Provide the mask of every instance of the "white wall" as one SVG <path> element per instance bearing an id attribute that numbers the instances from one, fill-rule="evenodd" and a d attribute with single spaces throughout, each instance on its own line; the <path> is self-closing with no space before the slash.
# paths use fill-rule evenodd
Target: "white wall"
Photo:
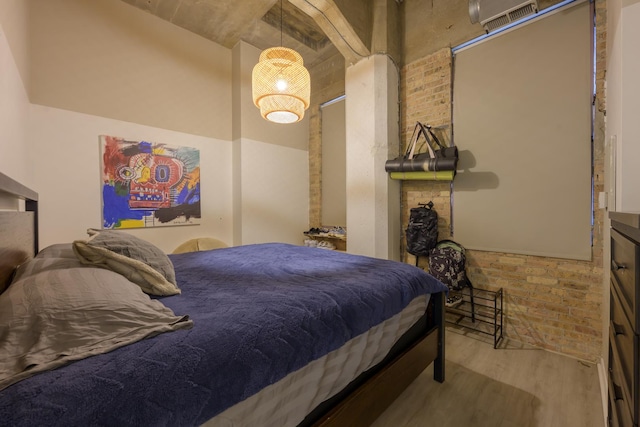
<path id="1" fill-rule="evenodd" d="M 231 195 L 231 146 L 229 142 L 121 121 L 32 104 L 29 130 L 29 135 L 34 147 L 34 189 L 40 193 L 40 246 L 86 238 L 86 228 L 101 228 L 101 195 L 99 135 L 117 136 L 132 140 L 142 140 L 200 149 L 202 213 L 201 225 L 126 230 L 155 244 L 166 252 L 170 252 L 181 243 L 189 238 L 205 236 L 214 237 L 232 245 L 233 217 Z"/>
<path id="2" fill-rule="evenodd" d="M 32 184 L 31 168 L 28 161 L 29 153 L 29 146 L 26 141 L 26 133 L 29 110 L 29 102 L 27 94 L 6 34 L 3 30 L 4 26 L 0 24 L 0 171 L 28 186 Z"/>
<path id="3" fill-rule="evenodd" d="M 241 203 L 240 212 L 236 219 L 242 221 L 242 231 L 241 240 L 242 244 L 262 243 L 274 241 L 295 244 L 301 244 L 303 240 L 303 232 L 308 229 L 309 202 L 308 159 L 308 151 L 270 144 L 245 138 L 240 141 L 241 177 Z"/>
<path id="4" fill-rule="evenodd" d="M 251 78 L 253 68 L 258 61 L 260 50 L 241 41 L 233 50 L 234 77 L 233 82 L 233 102 L 234 116 L 233 137 L 234 193 L 235 224 L 234 239 L 237 245 L 275 241 L 296 244 L 301 244 L 304 237 L 302 233 L 309 228 L 309 167 L 308 150 L 309 122 L 308 115 L 298 123 L 284 125 L 270 122 L 262 118 L 252 99 Z"/>
<path id="5" fill-rule="evenodd" d="M 31 67 L 31 102 L 43 105 L 194 134 L 227 140 L 231 140 L 231 50 L 219 45 L 121 1 L 105 0 L 29 0 Z"/>
<path id="6" fill-rule="evenodd" d="M 299 244 L 308 225 L 308 117 L 292 127 L 265 122 L 251 103 L 250 72 L 260 52 L 247 44 L 237 67 L 233 67 L 231 51 L 120 2 L 68 0 L 19 2 L 15 0 L 0 0 L 0 13 L 10 4 L 28 18 L 28 31 L 19 31 L 14 27 L 11 48 L 30 49 L 17 57 L 28 66 L 22 70 L 4 37 L 0 37 L 0 57 L 2 61 L 0 111 L 4 125 L 0 129 L 0 170 L 36 190 L 40 196 L 40 246 L 86 238 L 86 228 L 101 226 L 99 134 L 199 148 L 201 157 L 202 220 L 200 225 L 128 230 L 133 234 L 148 240 L 168 252 L 187 239 L 202 236 L 213 236 L 231 245 L 275 241 Z M 232 120 L 238 123 L 238 137 L 231 140 Z M 30 75 L 31 85 L 23 85 L 19 78 Z M 237 87 L 238 96 L 232 100 L 232 88 Z M 25 87 L 32 87 L 29 100 Z M 225 135 L 212 138 L 209 133 Z M 195 123 L 187 116 L 197 116 Z"/>
<path id="7" fill-rule="evenodd" d="M 640 40 L 640 0 L 607 0 L 607 35 L 607 122 L 606 137 L 608 142 L 615 141 L 615 153 L 616 159 L 614 172 L 616 193 L 615 211 L 640 211 L 640 170 L 637 166 L 637 160 L 640 156 L 640 93 L 640 55 L 638 55 L 638 40 Z"/>
<path id="8" fill-rule="evenodd" d="M 29 52 L 30 39 L 29 34 L 29 23 L 28 2 L 24 0 L 0 0 L 0 24 L 11 47 L 12 54 L 20 74 L 27 93 L 30 93 L 29 80 L 29 71 L 30 67 Z"/>
<path id="9" fill-rule="evenodd" d="M 620 211 L 640 211 L 640 171 L 638 167 L 638 159 L 640 159 L 640 83 L 640 57 L 638 43 L 640 39 L 640 1 L 623 1 L 623 8 L 621 17 L 622 37 L 622 67 L 623 85 L 621 110 L 622 116 L 622 132 L 623 140 L 620 146 L 619 156 L 622 175 L 620 181 Z"/>

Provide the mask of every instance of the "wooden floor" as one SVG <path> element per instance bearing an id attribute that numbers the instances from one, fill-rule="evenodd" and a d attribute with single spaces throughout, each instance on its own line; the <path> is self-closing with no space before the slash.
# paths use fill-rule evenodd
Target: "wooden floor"
<path id="1" fill-rule="evenodd" d="M 493 349 L 492 337 L 474 336 L 457 329 L 447 328 L 446 341 L 446 381 L 441 384 L 433 380 L 433 364 L 427 368 L 375 423 L 374 427 L 560 427 L 602 427 L 604 423 L 597 367 L 571 358 L 504 340 L 498 349 Z"/>

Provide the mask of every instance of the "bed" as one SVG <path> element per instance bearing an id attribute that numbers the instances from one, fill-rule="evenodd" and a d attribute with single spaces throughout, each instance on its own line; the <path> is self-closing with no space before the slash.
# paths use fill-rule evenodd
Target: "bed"
<path id="1" fill-rule="evenodd" d="M 3 357 L 10 360 L 0 367 L 18 366 L 10 379 L 0 377 L 0 419 L 3 425 L 68 425 L 345 426 L 370 425 L 428 364 L 434 363 L 434 380 L 444 382 L 444 303 L 446 287 L 420 269 L 410 265 L 314 248 L 276 243 L 249 245 L 165 256 L 173 267 L 156 278 L 159 268 L 148 272 L 129 256 L 124 271 L 112 265 L 97 241 L 103 238 L 114 252 L 111 239 L 126 236 L 125 249 L 140 245 L 123 232 L 93 230 L 94 238 L 52 245 L 38 252 L 38 194 L 0 173 L 0 194 L 25 200 L 23 211 L 0 213 L 0 291 L 0 328 L 0 340 L 21 341 L 24 335 L 38 335 L 38 345 L 29 341 L 25 348 L 41 347 L 56 357 L 25 356 L 13 346 L 6 347 Z M 63 305 L 87 292 L 104 305 L 83 311 Z M 70 322 L 82 332 L 61 341 L 78 343 L 71 349 L 56 349 L 48 335 L 67 334 Z M 48 300 L 45 319 L 32 320 L 34 300 Z M 9 312 L 17 318 L 28 312 L 28 321 L 13 322 Z M 88 256 L 84 251 L 89 244 L 94 246 Z M 175 289 L 162 287 L 173 282 Z"/>

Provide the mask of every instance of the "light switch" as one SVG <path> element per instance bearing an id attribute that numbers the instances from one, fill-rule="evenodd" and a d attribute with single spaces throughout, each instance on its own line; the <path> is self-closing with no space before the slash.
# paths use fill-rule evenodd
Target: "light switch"
<path id="1" fill-rule="evenodd" d="M 602 209 L 607 209 L 607 193 L 605 192 L 599 192 L 598 196 L 598 200 L 599 208 Z"/>

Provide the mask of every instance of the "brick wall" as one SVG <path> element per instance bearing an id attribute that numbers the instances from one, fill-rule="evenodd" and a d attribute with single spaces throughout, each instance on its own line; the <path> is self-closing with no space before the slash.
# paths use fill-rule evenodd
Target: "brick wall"
<path id="1" fill-rule="evenodd" d="M 451 122 L 451 80 L 452 62 L 451 51 L 448 47 L 407 65 L 401 69 L 400 81 L 401 101 L 401 144 L 400 151 L 404 153 L 410 141 L 417 121 L 434 127 L 449 126 Z M 430 181 L 402 181 L 402 230 L 406 229 L 411 208 L 430 201 L 434 202 L 434 208 L 439 214 L 439 240 L 450 238 L 450 216 L 451 186 L 450 182 Z M 405 252 L 402 257 L 407 263 L 415 264 L 416 260 L 414 256 Z M 425 267 L 427 259 L 418 259 L 419 266 Z M 405 241 L 401 247 L 406 248 Z"/>
<path id="2" fill-rule="evenodd" d="M 590 262 L 514 254 L 479 251 L 467 251 L 469 277 L 476 287 L 491 290 L 502 287 L 504 291 L 505 334 L 509 337 L 538 347 L 591 361 L 597 361 L 601 356 L 602 335 L 603 273 L 603 231 L 604 211 L 595 208 L 593 256 Z M 438 126 L 451 124 L 451 53 L 449 48 L 445 48 L 406 65 L 401 70 L 402 150 L 406 149 L 416 121 Z M 596 0 L 596 107 L 594 154 L 594 190 L 597 195 L 604 187 L 604 86 L 606 47 L 606 0 Z M 410 208 L 432 200 L 439 215 L 439 239 L 450 238 L 450 206 L 451 188 L 449 183 L 429 181 L 404 181 L 402 188 L 402 213 L 403 229 L 406 228 Z M 405 252 L 404 261 L 415 264 L 415 257 Z M 420 259 L 419 265 L 424 267 L 427 260 Z"/>
<path id="3" fill-rule="evenodd" d="M 603 271 L 603 237 L 604 211 L 595 208 L 593 257 L 591 262 L 479 251 L 468 251 L 468 268 L 471 279 L 476 287 L 492 290 L 502 286 L 505 293 L 505 334 L 509 337 L 541 348 L 596 362 L 601 356 L 602 335 Z M 449 125 L 451 121 L 451 53 L 448 47 L 401 67 L 401 152 L 406 148 L 417 120 L 435 127 Z M 310 227 L 321 226 L 321 121 L 319 105 L 344 93 L 344 59 L 336 57 L 312 71 L 312 104 L 307 113 L 310 117 L 309 161 L 310 165 Z M 604 190 L 604 117 L 605 109 L 604 88 L 606 53 L 606 0 L 596 0 L 596 114 L 594 126 L 594 194 Z M 439 215 L 439 239 L 450 238 L 450 209 L 451 185 L 447 182 L 421 181 L 403 181 L 402 186 L 402 228 L 406 228 L 410 208 L 432 200 Z M 404 252 L 404 262 L 415 264 L 415 257 Z M 419 266 L 426 267 L 426 259 L 419 259 Z"/>

